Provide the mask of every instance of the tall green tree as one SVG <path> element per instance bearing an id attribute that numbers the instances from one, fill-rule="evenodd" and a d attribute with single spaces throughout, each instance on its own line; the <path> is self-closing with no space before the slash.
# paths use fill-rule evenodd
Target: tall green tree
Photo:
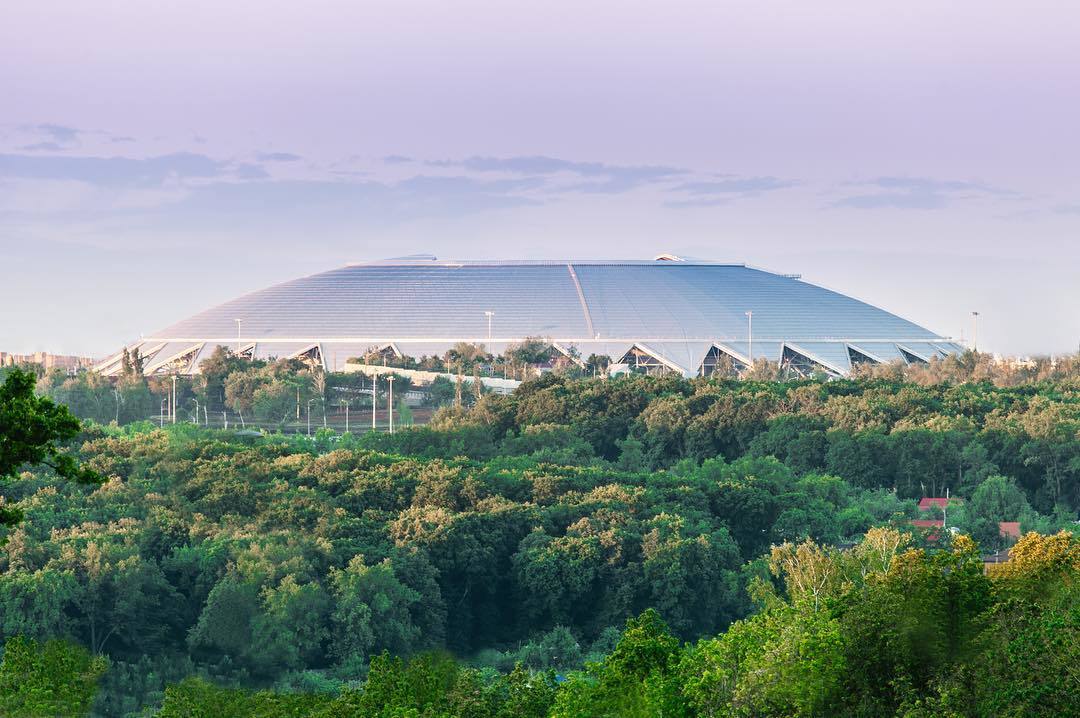
<path id="1" fill-rule="evenodd" d="M 100 477 L 90 470 L 80 466 L 72 456 L 61 452 L 60 444 L 74 438 L 80 430 L 80 422 L 67 408 L 35 393 L 36 378 L 31 373 L 16 369 L 8 374 L 0 389 L 0 480 L 11 478 L 23 466 L 46 465 L 62 478 L 88 484 L 100 482 Z M 23 514 L 17 509 L 2 504 L 0 508 L 0 525 L 13 526 L 21 520 Z"/>

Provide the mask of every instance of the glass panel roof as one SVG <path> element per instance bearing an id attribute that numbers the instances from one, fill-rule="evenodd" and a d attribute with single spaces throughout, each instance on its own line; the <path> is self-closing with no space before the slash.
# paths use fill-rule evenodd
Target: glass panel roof
<path id="1" fill-rule="evenodd" d="M 583 358 L 594 352 L 618 358 L 634 343 L 646 346 L 693 374 L 711 343 L 721 344 L 742 357 L 748 353 L 748 310 L 753 314 L 753 354 L 778 361 L 783 341 L 799 346 L 833 366 L 848 367 L 844 342 L 885 361 L 901 358 L 897 342 L 922 356 L 957 350 L 956 345 L 928 330 L 868 304 L 792 277 L 738 265 L 703 262 L 572 262 L 547 261 L 537 262 L 460 262 L 429 259 L 395 260 L 343 267 L 253 292 L 181 321 L 146 338 L 147 344 L 170 344 L 154 358 L 161 361 L 171 346 L 201 343 L 236 347 L 238 326 L 241 344 L 257 343 L 256 357 L 288 356 L 313 343 L 321 343 L 328 362 L 340 364 L 372 347 L 394 342 L 408 356 L 439 355 L 458 341 L 484 343 L 493 354 L 526 337 L 544 337 L 565 347 L 576 345 Z"/>
<path id="2" fill-rule="evenodd" d="M 788 344 L 791 348 L 820 363 L 829 368 L 845 375 L 850 369 L 850 359 L 846 344 L 842 342 L 823 342 L 821 343 L 810 343 Z"/>

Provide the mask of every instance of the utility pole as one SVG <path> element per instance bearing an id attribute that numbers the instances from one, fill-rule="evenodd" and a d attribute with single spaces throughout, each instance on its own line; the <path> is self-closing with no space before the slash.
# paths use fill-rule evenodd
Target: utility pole
<path id="1" fill-rule="evenodd" d="M 342 403 L 345 409 L 345 433 L 349 433 L 349 404 L 348 400 L 343 399 Z"/>
<path id="2" fill-rule="evenodd" d="M 392 374 L 388 377 L 389 387 L 388 407 L 389 417 L 389 433 L 393 435 L 393 383 L 395 376 Z"/>
<path id="3" fill-rule="evenodd" d="M 947 507 L 949 499 L 949 490 L 946 486 L 946 500 L 942 510 L 943 512 L 943 531 L 947 529 Z"/>
<path id="4" fill-rule="evenodd" d="M 752 319 L 753 313 L 752 310 L 745 312 L 748 320 L 748 358 L 752 369 L 754 360 L 753 357 L 753 342 Z"/>
<path id="5" fill-rule="evenodd" d="M 973 331 L 973 340 L 972 347 L 974 352 L 978 352 L 977 340 L 978 324 L 979 311 L 972 311 L 973 323 L 974 324 Z"/>

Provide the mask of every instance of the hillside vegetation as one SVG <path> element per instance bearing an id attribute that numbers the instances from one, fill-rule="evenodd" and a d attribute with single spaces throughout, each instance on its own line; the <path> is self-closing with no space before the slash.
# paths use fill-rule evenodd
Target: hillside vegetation
<path id="1" fill-rule="evenodd" d="M 471 407 L 442 409 L 429 425 L 391 435 L 252 436 L 186 425 L 89 426 L 73 447 L 82 467 L 103 478 L 100 486 L 58 483 L 48 467 L 26 471 L 4 486 L 5 501 L 24 512 L 0 552 L 0 626 L 26 667 L 22 677 L 60 663 L 92 691 L 94 713 L 113 717 L 160 709 L 161 715 L 504 716 L 1068 715 L 1075 707 L 1078 630 L 1076 509 L 1080 503 L 1080 387 L 1074 382 L 917 384 L 890 377 L 821 382 L 729 381 L 639 377 L 589 381 L 548 374 L 508 396 L 483 395 Z M 929 538 L 909 528 L 918 498 L 946 492 L 966 499 L 948 514 L 953 532 Z M 1025 533 L 1009 563 L 987 577 L 979 553 L 1003 547 L 999 521 L 1019 521 Z M 57 657 L 55 638 L 83 646 L 88 653 Z"/>

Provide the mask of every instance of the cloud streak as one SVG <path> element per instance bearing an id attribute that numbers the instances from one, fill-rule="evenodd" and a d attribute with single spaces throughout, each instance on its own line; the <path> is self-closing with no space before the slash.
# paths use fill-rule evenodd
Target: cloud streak
<path id="1" fill-rule="evenodd" d="M 80 132 L 77 129 L 65 126 L 45 123 L 37 125 L 33 128 L 49 137 L 58 144 L 69 145 L 75 144 L 78 140 Z"/>
<path id="2" fill-rule="evenodd" d="M 218 161 L 204 155 L 188 153 L 175 153 L 148 158 L 45 156 L 10 154 L 0 154 L 0 177 L 18 179 L 49 180 L 71 180 L 95 185 L 118 186 L 136 186 L 159 185 L 168 179 L 216 178 L 228 174 L 229 163 Z"/>
<path id="3" fill-rule="evenodd" d="M 833 202 L 830 206 L 836 208 L 863 209 L 890 209 L 935 210 L 944 208 L 955 202 L 976 199 L 1017 199 L 1021 196 L 1013 191 L 978 182 L 885 176 L 866 182 L 856 184 L 872 190 L 843 197 Z"/>
<path id="4" fill-rule="evenodd" d="M 547 178 L 546 189 L 549 193 L 614 194 L 627 192 L 644 186 L 670 181 L 690 173 L 688 169 L 666 166 L 644 165 L 614 165 L 597 162 L 574 161 L 540 155 L 499 158 L 487 156 L 475 156 L 461 160 L 430 160 L 425 163 L 433 167 L 446 167 L 459 168 L 471 173 L 498 173 Z M 558 177 L 576 178 L 580 181 L 556 181 Z"/>
<path id="5" fill-rule="evenodd" d="M 763 194 L 798 186 L 798 181 L 768 176 L 755 177 L 726 177 L 714 180 L 705 180 L 686 182 L 671 188 L 671 192 L 685 195 L 683 199 L 671 200 L 664 203 L 665 207 L 676 208 L 712 207 L 723 205 L 735 200 L 759 196 Z"/>
<path id="6" fill-rule="evenodd" d="M 256 157 L 257 160 L 261 162 L 296 162 L 303 159 L 301 156 L 296 154 L 283 152 L 271 152 L 267 153 L 259 153 Z"/>

